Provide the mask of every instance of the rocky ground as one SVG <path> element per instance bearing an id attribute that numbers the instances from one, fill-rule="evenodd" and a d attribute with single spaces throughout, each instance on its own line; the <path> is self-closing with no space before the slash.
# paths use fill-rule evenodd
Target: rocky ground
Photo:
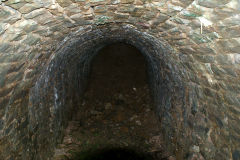
<path id="1" fill-rule="evenodd" d="M 160 134 L 160 128 L 157 117 L 154 112 L 151 104 L 151 100 L 149 96 L 147 85 L 142 88 L 134 88 L 126 94 L 116 94 L 111 96 L 111 101 L 106 101 L 104 102 L 98 99 L 91 99 L 91 92 L 86 92 L 83 102 L 79 108 L 79 112 L 75 114 L 72 121 L 70 121 L 66 131 L 63 143 L 58 146 L 55 153 L 54 160 L 70 160 L 81 159 L 82 155 L 81 153 L 104 148 L 130 148 L 151 155 L 156 159 L 173 159 L 173 157 L 163 149 L 163 142 Z"/>

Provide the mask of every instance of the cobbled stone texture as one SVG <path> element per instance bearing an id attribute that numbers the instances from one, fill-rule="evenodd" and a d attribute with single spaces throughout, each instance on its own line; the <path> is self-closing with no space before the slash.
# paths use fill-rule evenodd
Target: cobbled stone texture
<path id="1" fill-rule="evenodd" d="M 240 116 L 240 36 L 239 32 L 240 20 L 240 4 L 239 0 L 139 0 L 0 0 L 0 159 L 7 160 L 38 160 L 51 159 L 55 145 L 60 143 L 63 135 L 63 131 L 73 111 L 73 107 L 77 100 L 83 93 L 87 83 L 90 64 L 92 59 L 99 49 L 114 42 L 122 42 L 130 44 L 139 49 L 148 63 L 148 75 L 150 87 L 156 108 L 155 112 L 159 116 L 162 132 L 168 145 L 168 149 L 179 159 L 207 159 L 240 160 L 240 130 L 239 126 Z"/>

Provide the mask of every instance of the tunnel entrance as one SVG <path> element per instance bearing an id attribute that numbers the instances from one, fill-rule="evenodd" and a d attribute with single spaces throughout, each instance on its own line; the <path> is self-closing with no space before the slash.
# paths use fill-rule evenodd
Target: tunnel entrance
<path id="1" fill-rule="evenodd" d="M 105 159 L 113 158 L 113 155 L 117 154 L 124 159 L 131 159 L 141 155 L 147 156 L 139 159 L 153 159 L 155 152 L 163 152 L 159 122 L 156 114 L 154 113 L 152 99 L 150 96 L 149 89 L 147 82 L 147 69 L 144 57 L 139 50 L 132 46 L 122 43 L 114 43 L 101 49 L 92 60 L 87 90 L 83 95 L 82 101 L 68 126 L 61 149 L 65 150 L 67 157 L 73 160 L 82 159 L 101 159 L 101 157 Z M 99 154 L 98 151 L 105 150 L 104 148 L 108 148 L 107 152 Z M 159 155 L 156 159 L 162 158 L 162 156 L 166 156 L 166 153 Z M 120 147 L 120 152 L 116 151 L 114 147 Z M 60 156 L 62 153 L 58 153 L 56 157 Z M 137 154 L 133 154 L 132 150 L 137 153 Z M 97 154 L 100 156 L 93 155 L 91 154 Z"/>
<path id="2" fill-rule="evenodd" d="M 167 44 L 152 36 L 137 30 L 130 26 L 114 27 L 100 26 L 93 28 L 80 29 L 63 40 L 59 46 L 50 57 L 45 69 L 41 74 L 30 91 L 28 107 L 28 118 L 29 122 L 28 131 L 31 138 L 28 145 L 29 155 L 33 159 L 46 159 L 52 156 L 55 149 L 55 156 L 70 156 L 68 159 L 77 152 L 87 150 L 98 147 L 128 147 L 148 153 L 154 153 L 166 151 L 161 143 L 163 138 L 170 142 L 166 143 L 168 150 L 172 153 L 179 150 L 176 142 L 180 132 L 176 132 L 176 126 L 184 126 L 177 123 L 185 121 L 189 110 L 182 112 L 180 108 L 185 108 L 188 103 L 185 103 L 184 95 L 185 91 L 182 85 L 181 77 L 184 72 L 181 72 L 181 65 L 176 61 L 177 57 L 173 55 L 174 51 Z"/>

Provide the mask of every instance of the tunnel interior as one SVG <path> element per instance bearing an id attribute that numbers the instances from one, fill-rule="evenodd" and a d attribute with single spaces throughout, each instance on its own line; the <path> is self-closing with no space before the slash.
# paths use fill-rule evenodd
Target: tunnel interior
<path id="1" fill-rule="evenodd" d="M 52 154 L 52 150 L 46 150 L 46 148 L 54 148 L 64 140 L 64 129 L 69 126 L 68 122 L 74 119 L 74 123 L 79 120 L 79 125 L 83 127 L 89 120 L 86 115 L 96 115 L 89 121 L 93 121 L 91 128 L 97 128 L 97 122 L 101 127 L 98 117 L 109 119 L 109 115 L 101 110 L 111 107 L 115 109 L 109 111 L 117 121 L 125 122 L 122 117 L 133 118 L 137 112 L 147 115 L 142 121 L 133 120 L 138 124 L 138 128 L 143 130 L 149 136 L 159 135 L 160 132 L 165 132 L 167 137 L 173 139 L 174 135 L 174 129 L 170 125 L 173 121 L 170 112 L 174 104 L 182 104 L 182 93 L 180 77 L 179 73 L 180 67 L 176 67 L 177 63 L 172 63 L 171 49 L 152 37 L 141 33 L 127 27 L 111 29 L 105 27 L 78 35 L 74 35 L 57 49 L 55 53 L 51 58 L 45 70 L 41 75 L 35 85 L 31 90 L 29 101 L 29 119 L 31 123 L 28 130 L 33 134 L 32 143 L 29 144 L 29 149 L 37 158 L 44 159 L 44 156 Z M 144 140 L 144 136 L 137 138 L 141 131 L 136 129 L 136 137 L 134 141 L 140 144 L 132 144 L 139 147 Z M 131 124 L 127 122 L 121 126 L 117 126 L 128 133 L 124 125 Z M 104 125 L 104 130 L 115 133 Z M 120 112 L 124 114 L 119 116 Z M 45 155 L 40 153 L 44 151 Z M 84 130 L 92 130 L 88 128 Z M 130 136 L 126 136 L 133 140 Z M 169 146 L 176 144 L 169 144 Z M 147 119 L 145 124 L 144 120 Z"/>
<path id="2" fill-rule="evenodd" d="M 98 54 L 94 58 L 91 63 L 92 64 L 91 69 L 90 75 L 88 83 L 87 91 L 92 93 L 92 96 L 97 99 L 106 98 L 104 101 L 111 100 L 111 96 L 117 94 L 124 94 L 128 93 L 132 91 L 137 91 L 138 88 L 147 87 L 147 70 L 144 58 L 140 52 L 133 46 L 122 43 L 116 43 L 107 46 L 100 50 Z"/>
<path id="3" fill-rule="evenodd" d="M 152 158 L 149 154 L 138 152 L 135 150 L 131 148 L 101 148 L 103 149 L 96 150 L 92 150 L 81 152 L 75 155 L 75 160 L 114 160 L 120 160 L 124 159 L 129 160 L 153 160 L 153 156 Z"/>
<path id="4" fill-rule="evenodd" d="M 86 89 L 81 98 L 82 99 L 81 104 L 75 107 L 75 113 L 68 125 L 68 132 L 64 135 L 65 143 L 64 147 L 58 147 L 67 151 L 74 150 L 74 154 L 69 156 L 71 159 L 111 159 L 113 158 L 118 159 L 122 158 L 127 159 L 145 159 L 144 157 L 140 158 L 141 154 L 150 159 L 152 155 L 147 156 L 147 152 L 154 149 L 152 147 L 159 149 L 163 142 L 150 142 L 154 136 L 159 136 L 160 129 L 159 128 L 157 115 L 153 112 L 153 106 L 152 99 L 149 92 L 149 88 L 147 82 L 147 69 L 145 60 L 141 52 L 133 46 L 122 43 L 115 43 L 106 46 L 99 50 L 91 62 L 89 76 Z M 73 141 L 70 146 L 66 145 L 66 139 L 70 139 Z M 75 144 L 79 147 L 74 147 Z M 110 149 L 103 149 L 107 147 Z M 118 149 L 115 147 L 122 147 Z M 83 156 L 87 154 L 89 156 Z"/>

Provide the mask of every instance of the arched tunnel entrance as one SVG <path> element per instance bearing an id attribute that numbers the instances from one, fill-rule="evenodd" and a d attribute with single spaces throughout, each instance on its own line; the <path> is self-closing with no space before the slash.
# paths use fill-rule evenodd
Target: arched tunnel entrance
<path id="1" fill-rule="evenodd" d="M 156 159 L 162 158 L 166 157 L 168 153 L 160 154 L 156 158 L 156 152 L 162 152 L 164 151 L 162 147 L 163 143 L 160 139 L 160 127 L 157 115 L 154 113 L 152 99 L 150 96 L 149 89 L 147 82 L 147 69 L 145 60 L 141 52 L 136 48 L 130 45 L 122 43 L 114 43 L 101 49 L 93 59 L 91 63 L 89 80 L 85 92 L 82 97 L 82 102 L 79 106 L 75 106 L 77 109 L 72 119 L 69 123 L 63 142 L 56 151 L 55 159 L 64 159 L 61 157 L 66 156 L 70 159 L 86 159 L 90 157 L 95 157 L 95 159 L 101 159 L 101 158 L 91 155 L 87 155 L 89 157 L 83 157 L 89 152 L 92 154 L 96 154 L 99 152 L 91 150 L 107 150 L 108 153 L 103 152 L 102 159 L 119 159 L 117 157 L 113 157 L 116 151 L 122 159 L 134 159 L 134 156 L 140 157 L 136 159 L 150 159 L 154 155 Z M 68 154 L 70 150 L 72 153 Z"/>
<path id="2" fill-rule="evenodd" d="M 57 144 L 70 141 L 66 136 L 65 130 L 69 134 L 72 129 L 77 130 L 80 137 L 76 135 L 72 134 L 72 138 L 78 138 L 82 145 L 92 142 L 96 143 L 95 137 L 100 138 L 104 142 L 111 142 L 110 145 L 117 141 L 119 145 L 130 147 L 137 146 L 138 150 L 146 149 L 145 144 L 148 145 L 151 138 L 154 145 L 161 145 L 159 141 L 161 135 L 169 141 L 167 150 L 172 153 L 177 151 L 177 154 L 182 151 L 176 142 L 176 134 L 175 127 L 181 117 L 182 112 L 178 112 L 184 100 L 182 84 L 180 79 L 183 73 L 180 73 L 181 67 L 171 54 L 173 52 L 170 47 L 151 36 L 127 26 L 113 28 L 106 27 L 82 30 L 64 41 L 52 56 L 45 70 L 41 75 L 35 85 L 31 90 L 29 102 L 29 131 L 31 139 L 29 146 L 30 156 L 36 159 L 44 159 L 52 155 L 53 151 Z M 176 111 L 178 115 L 173 116 Z M 177 128 L 181 131 L 181 126 Z M 83 135 L 90 136 L 84 138 Z"/>

